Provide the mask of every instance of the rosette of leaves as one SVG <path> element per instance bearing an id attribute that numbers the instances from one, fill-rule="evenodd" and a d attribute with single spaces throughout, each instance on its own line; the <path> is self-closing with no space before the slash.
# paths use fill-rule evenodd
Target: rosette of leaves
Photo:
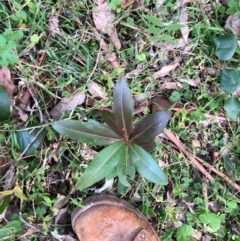
<path id="1" fill-rule="evenodd" d="M 161 185 L 167 185 L 167 179 L 164 173 L 156 161 L 148 152 L 155 148 L 154 138 L 164 130 L 172 114 L 167 111 L 158 111 L 145 117 L 141 120 L 133 127 L 133 118 L 134 104 L 131 93 L 126 82 L 124 77 L 121 77 L 115 86 L 113 94 L 112 112 L 106 111 L 102 111 L 102 117 L 106 125 L 93 120 L 89 120 L 85 122 L 67 119 L 54 122 L 52 125 L 55 130 L 62 135 L 81 142 L 90 144 L 104 146 L 109 145 L 101 150 L 90 163 L 85 171 L 77 181 L 76 188 L 82 190 L 90 186 L 106 177 L 109 179 L 118 176 L 120 183 L 126 187 L 130 186 L 129 180 L 134 179 L 136 169 L 143 177 L 152 182 Z"/>

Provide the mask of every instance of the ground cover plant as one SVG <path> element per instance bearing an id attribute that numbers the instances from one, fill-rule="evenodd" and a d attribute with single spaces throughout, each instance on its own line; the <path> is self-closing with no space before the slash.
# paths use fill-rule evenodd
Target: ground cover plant
<path id="1" fill-rule="evenodd" d="M 239 162 L 240 150 L 239 145 L 240 133 L 239 122 L 240 108 L 239 49 L 240 3 L 236 0 L 202 1 L 163 0 L 149 1 L 100 0 L 66 1 L 35 1 L 14 0 L 0 2 L 0 178 L 0 240 L 77 240 L 70 224 L 70 213 L 77 206 L 82 206 L 82 200 L 93 193 L 108 190 L 133 204 L 147 217 L 162 240 L 240 240 L 239 208 L 240 174 Z M 105 151 L 113 151 L 118 146 L 129 158 L 116 158 L 114 165 L 89 180 L 89 172 L 105 160 Z M 107 138 L 94 140 L 76 132 L 88 126 L 97 131 L 102 128 L 116 138 L 113 143 Z M 146 123 L 151 123 L 155 117 L 162 125 L 150 133 L 146 131 L 142 137 L 137 137 Z M 124 89 L 122 101 L 118 102 L 120 85 Z M 143 159 L 148 161 L 147 167 L 142 171 Z M 73 128 L 69 133 L 64 128 L 70 124 Z M 152 166 L 156 175 L 149 174 Z M 132 150 L 139 154 L 136 159 Z M 149 140 L 147 147 L 142 143 Z M 121 102 L 124 109 L 120 111 Z"/>

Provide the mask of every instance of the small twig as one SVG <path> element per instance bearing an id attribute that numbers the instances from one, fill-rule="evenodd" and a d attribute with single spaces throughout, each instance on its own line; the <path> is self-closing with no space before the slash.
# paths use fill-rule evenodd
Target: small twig
<path id="1" fill-rule="evenodd" d="M 28 89 L 31 95 L 34 100 L 34 101 L 39 113 L 40 122 L 42 125 L 43 121 L 43 115 L 41 109 L 41 107 L 40 107 L 38 102 L 35 96 L 35 95 L 31 89 L 30 85 L 29 87 L 28 85 Z"/>
<path id="2" fill-rule="evenodd" d="M 42 231 L 38 228 L 24 220 L 22 216 L 22 214 L 23 213 L 19 212 L 19 219 L 23 224 L 24 222 L 24 225 L 34 230 L 34 231 L 42 233 Z"/>
<path id="3" fill-rule="evenodd" d="M 229 178 L 223 173 L 219 171 L 206 162 L 200 158 L 195 156 L 187 151 L 186 150 L 181 143 L 175 136 L 171 131 L 165 129 L 164 133 L 179 149 L 184 155 L 189 158 L 191 162 L 194 166 L 197 169 L 204 175 L 208 178 L 207 179 L 211 181 L 215 179 L 213 177 L 200 163 L 204 164 L 206 166 L 212 170 L 210 171 L 212 171 L 219 176 L 226 182 L 232 186 L 239 192 L 240 192 L 240 186 L 233 181 Z M 222 189 L 226 189 L 225 188 L 224 186 L 220 184 L 220 188 Z"/>
<path id="4" fill-rule="evenodd" d="M 88 83 L 95 71 L 98 65 L 99 59 L 101 52 L 99 49 L 97 56 L 96 62 L 94 67 L 89 76 L 88 77 L 87 81 L 85 82 Z"/>

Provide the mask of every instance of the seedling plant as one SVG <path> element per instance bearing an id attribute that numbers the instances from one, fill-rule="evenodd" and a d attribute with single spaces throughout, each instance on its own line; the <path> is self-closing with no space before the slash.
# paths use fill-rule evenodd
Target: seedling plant
<path id="1" fill-rule="evenodd" d="M 121 77 L 115 86 L 113 94 L 112 112 L 108 111 L 102 111 L 102 118 L 106 125 L 91 119 L 86 122 L 67 119 L 54 122 L 52 125 L 55 130 L 62 135 L 81 142 L 93 145 L 107 146 L 99 152 L 91 162 L 85 171 L 80 177 L 75 187 L 82 190 L 92 185 L 105 177 L 109 179 L 118 176 L 121 184 L 126 187 L 130 187 L 129 179 L 133 180 L 135 176 L 135 168 L 145 178 L 150 181 L 160 185 L 167 185 L 167 179 L 164 173 L 156 161 L 148 152 L 153 150 L 155 146 L 154 138 L 164 130 L 171 116 L 170 111 L 158 111 L 145 117 L 141 120 L 133 127 L 133 118 L 134 104 L 131 93 L 124 77 Z"/>

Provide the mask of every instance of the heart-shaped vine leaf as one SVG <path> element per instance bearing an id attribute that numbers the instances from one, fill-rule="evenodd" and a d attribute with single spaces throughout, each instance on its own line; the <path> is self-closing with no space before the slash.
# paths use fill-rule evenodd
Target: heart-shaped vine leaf
<path id="1" fill-rule="evenodd" d="M 16 135 L 18 144 L 20 148 L 21 152 L 22 152 L 28 147 L 27 152 L 26 150 L 25 155 L 32 155 L 39 146 L 41 142 L 41 140 L 45 137 L 46 133 L 46 130 L 38 127 L 28 130 L 23 130 L 17 131 Z"/>
<path id="2" fill-rule="evenodd" d="M 139 146 L 135 144 L 131 144 L 129 148 L 129 154 L 130 158 L 133 162 L 137 169 L 140 174 L 148 180 L 157 184 L 162 185 L 166 185 L 168 182 L 166 177 L 164 173 L 160 167 L 150 154 L 145 151 L 144 149 Z"/>
<path id="3" fill-rule="evenodd" d="M 114 89 L 113 96 L 113 102 L 112 106 L 113 114 L 114 114 L 117 127 L 123 132 L 123 135 L 125 139 L 129 139 L 128 138 L 132 131 L 133 126 L 133 118 L 134 104 L 131 93 L 124 77 L 121 77 L 116 84 Z"/>
<path id="4" fill-rule="evenodd" d="M 234 121 L 237 121 L 238 117 L 240 114 L 240 100 L 236 98 L 230 97 L 232 98 L 230 98 L 225 101 L 224 108 L 227 114 L 228 118 Z"/>
<path id="5" fill-rule="evenodd" d="M 88 143 L 94 145 L 105 145 L 110 144 L 114 142 L 119 141 L 120 137 L 116 135 L 113 131 L 106 126 L 96 121 L 84 122 L 73 120 L 65 119 L 67 120 L 62 120 L 54 122 L 52 125 L 55 130 L 62 135 L 63 135 L 75 140 L 80 141 L 83 143 Z"/>
<path id="6" fill-rule="evenodd" d="M 216 47 L 216 51 L 215 53 L 218 58 L 222 60 L 227 60 L 231 59 L 235 52 L 238 45 L 238 40 L 236 35 L 232 34 L 227 34 L 227 35 L 216 37 L 213 40 L 214 46 Z"/>
<path id="7" fill-rule="evenodd" d="M 102 115 L 103 121 L 115 132 L 118 136 L 123 137 L 123 133 L 118 127 L 115 120 L 114 114 L 112 112 L 103 110 L 101 113 Z"/>
<path id="8" fill-rule="evenodd" d="M 240 90 L 240 71 L 233 69 L 222 69 L 220 72 L 220 85 L 221 89 L 227 93 L 232 94 L 238 90 L 239 88 Z"/>
<path id="9" fill-rule="evenodd" d="M 10 115 L 10 108 L 11 104 L 9 96 L 7 92 L 4 88 L 0 87 L 0 101 L 1 99 L 0 104 L 0 121 L 4 121 L 8 119 Z"/>
<path id="10" fill-rule="evenodd" d="M 145 117 L 139 122 L 137 124 L 133 131 L 133 132 L 130 138 L 131 142 L 138 143 L 140 143 L 150 141 L 154 139 L 157 135 L 161 133 L 166 126 L 171 116 L 171 112 L 165 111 L 158 111 Z"/>
<path id="11" fill-rule="evenodd" d="M 129 148 L 127 145 L 125 148 L 125 151 L 121 160 L 118 164 L 118 176 L 120 181 L 124 186 L 129 187 L 130 187 L 130 183 L 127 181 L 128 175 L 132 181 L 133 180 L 135 176 L 135 169 L 134 165 L 129 157 Z"/>
<path id="12" fill-rule="evenodd" d="M 125 143 L 120 141 L 121 142 L 116 142 L 105 148 L 97 154 L 93 160 L 91 162 L 83 174 L 82 174 L 77 183 L 76 186 L 77 189 L 82 190 L 90 186 L 99 181 L 108 175 L 120 161 L 125 153 L 126 145 Z"/>

